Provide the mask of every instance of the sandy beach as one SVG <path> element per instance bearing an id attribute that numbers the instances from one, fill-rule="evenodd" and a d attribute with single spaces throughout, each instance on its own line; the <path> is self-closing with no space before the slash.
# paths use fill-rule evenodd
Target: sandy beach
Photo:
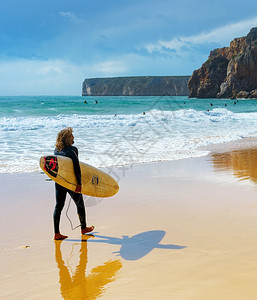
<path id="1" fill-rule="evenodd" d="M 53 181 L 46 181 L 47 177 L 41 173 L 0 174 L 1 206 L 0 230 L 1 234 L 1 284 L 0 299 L 147 299 L 200 300 L 255 299 L 257 292 L 256 279 L 257 271 L 257 148 L 254 142 L 248 147 L 222 147 L 223 151 L 214 151 L 209 156 L 168 162 L 118 167 L 111 169 L 119 178 L 120 191 L 116 196 L 106 199 L 84 198 L 87 208 L 88 225 L 95 225 L 96 229 L 93 235 L 81 238 L 79 227 L 73 231 L 66 214 L 69 202 L 67 198 L 61 221 L 61 233 L 66 234 L 70 237 L 62 242 L 52 240 L 53 235 L 52 214 L 55 202 Z M 75 206 L 72 201 L 67 213 L 74 227 L 78 225 L 78 219 L 75 212 Z"/>

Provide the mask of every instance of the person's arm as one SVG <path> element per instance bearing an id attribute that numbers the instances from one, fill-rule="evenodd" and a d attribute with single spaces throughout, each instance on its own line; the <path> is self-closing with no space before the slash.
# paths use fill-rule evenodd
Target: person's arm
<path id="1" fill-rule="evenodd" d="M 69 157 L 72 159 L 73 163 L 75 176 L 77 180 L 77 185 L 75 191 L 77 193 L 81 193 L 81 171 L 79 163 L 78 155 L 78 151 L 77 153 L 72 149 L 70 152 L 69 150 Z M 77 150 L 76 147 L 75 149 Z"/>

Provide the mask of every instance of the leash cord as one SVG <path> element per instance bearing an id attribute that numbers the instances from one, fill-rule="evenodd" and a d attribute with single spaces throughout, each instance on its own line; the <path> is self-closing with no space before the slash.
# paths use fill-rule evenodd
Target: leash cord
<path id="1" fill-rule="evenodd" d="M 71 199 L 72 199 L 70 196 L 70 198 L 66 212 L 66 216 L 68 219 L 70 223 L 72 231 L 73 230 L 74 230 L 79 227 L 82 225 L 79 225 L 75 227 L 73 227 L 73 224 L 71 220 L 68 215 L 68 211 L 70 207 Z M 68 183 L 75 186 L 77 185 L 75 184 L 71 182 L 70 182 L 60 175 L 58 174 L 56 174 Z"/>
<path id="2" fill-rule="evenodd" d="M 71 220 L 68 215 L 68 211 L 70 207 L 71 199 L 72 199 L 70 196 L 70 198 L 66 212 L 66 216 L 68 219 L 70 223 L 72 231 L 73 230 L 74 230 L 79 227 L 82 225 L 79 225 L 75 227 L 73 227 L 73 224 Z"/>

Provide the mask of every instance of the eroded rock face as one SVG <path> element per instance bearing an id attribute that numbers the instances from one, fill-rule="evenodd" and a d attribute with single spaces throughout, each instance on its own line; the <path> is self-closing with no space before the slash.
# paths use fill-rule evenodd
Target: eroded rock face
<path id="1" fill-rule="evenodd" d="M 211 51 L 208 59 L 199 70 L 194 71 L 188 83 L 189 97 L 206 98 L 256 98 L 257 94 L 255 90 L 257 89 L 257 27 L 251 29 L 246 37 L 238 38 L 234 39 L 230 44 L 230 47 L 225 47 Z"/>
<path id="2" fill-rule="evenodd" d="M 141 77 L 127 77 L 105 78 L 95 78 L 85 79 L 83 83 L 82 96 L 188 96 L 188 89 L 187 84 L 190 76 L 143 76 Z"/>
<path id="3" fill-rule="evenodd" d="M 188 84 L 190 94 L 189 95 L 190 97 L 205 98 L 216 98 L 217 93 L 219 93 L 220 89 L 220 84 L 225 80 L 228 61 L 225 57 L 221 56 L 217 56 L 210 59 L 203 64 L 201 68 L 193 72 Z"/>

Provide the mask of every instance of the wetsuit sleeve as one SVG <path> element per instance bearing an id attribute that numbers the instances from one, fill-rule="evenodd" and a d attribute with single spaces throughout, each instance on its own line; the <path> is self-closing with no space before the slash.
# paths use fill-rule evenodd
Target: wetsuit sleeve
<path id="1" fill-rule="evenodd" d="M 70 150 L 67 156 L 71 158 L 73 162 L 74 168 L 74 172 L 77 180 L 77 184 L 80 185 L 81 185 L 81 171 L 79 163 L 78 154 L 77 156 L 78 151 L 71 150 L 71 152 Z"/>

